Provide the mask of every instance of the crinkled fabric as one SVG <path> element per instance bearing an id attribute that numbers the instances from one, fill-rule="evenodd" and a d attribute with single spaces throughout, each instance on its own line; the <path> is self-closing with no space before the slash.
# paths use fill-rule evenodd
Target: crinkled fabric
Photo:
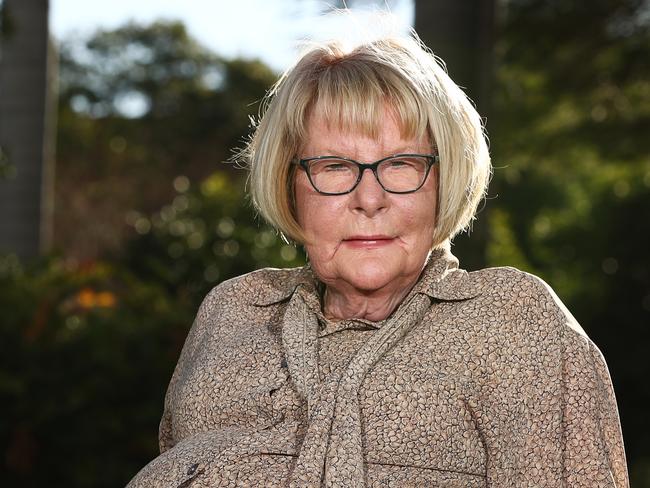
<path id="1" fill-rule="evenodd" d="M 160 454 L 136 475 L 127 487 L 413 487 L 527 487 L 626 488 L 629 484 L 618 410 L 605 358 L 546 283 L 533 275 L 511 268 L 492 268 L 468 273 L 458 268 L 458 261 L 446 250 L 435 250 L 415 287 L 391 316 L 379 323 L 360 319 L 333 321 L 324 317 L 321 310 L 322 287 L 309 268 L 260 270 L 220 284 L 204 299 L 185 344 L 167 392 L 160 430 Z"/>

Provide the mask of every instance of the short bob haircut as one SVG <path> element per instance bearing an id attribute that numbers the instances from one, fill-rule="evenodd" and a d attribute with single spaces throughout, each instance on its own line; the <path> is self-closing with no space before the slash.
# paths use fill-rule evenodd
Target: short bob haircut
<path id="1" fill-rule="evenodd" d="M 479 203 L 486 191 L 491 172 L 490 158 L 481 120 L 473 105 L 462 90 L 452 81 L 434 55 L 414 36 L 405 38 L 384 38 L 345 49 L 339 41 L 313 45 L 294 65 L 283 74 L 267 95 L 260 120 L 252 137 L 242 154 L 250 169 L 250 190 L 253 203 L 260 214 L 287 239 L 305 244 L 304 234 L 295 217 L 293 187 L 295 165 L 289 164 L 300 152 L 306 141 L 309 116 L 316 113 L 345 131 L 355 131 L 368 137 L 376 137 L 380 131 L 385 106 L 392 110 L 404 138 L 428 136 L 434 150 L 439 154 L 437 219 L 433 239 L 434 247 L 448 246 L 452 237 L 470 226 Z"/>

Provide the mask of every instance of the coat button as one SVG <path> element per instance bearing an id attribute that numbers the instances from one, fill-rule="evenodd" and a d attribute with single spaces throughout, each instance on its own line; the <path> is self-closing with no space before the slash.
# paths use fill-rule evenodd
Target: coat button
<path id="1" fill-rule="evenodd" d="M 280 364 L 281 368 L 287 368 L 288 366 L 286 359 L 282 359 Z"/>
<path id="2" fill-rule="evenodd" d="M 197 463 L 190 466 L 187 471 L 187 475 L 191 476 L 192 475 L 197 471 L 199 464 Z"/>

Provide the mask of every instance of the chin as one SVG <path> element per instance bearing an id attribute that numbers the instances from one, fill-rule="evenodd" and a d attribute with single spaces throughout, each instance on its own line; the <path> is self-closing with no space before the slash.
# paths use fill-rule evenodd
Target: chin
<path id="1" fill-rule="evenodd" d="M 377 263 L 358 263 L 348 269 L 346 273 L 349 277 L 348 281 L 356 288 L 360 290 L 369 291 L 377 290 L 387 285 L 399 276 L 399 269 L 394 269 L 393 266 L 386 266 L 385 261 Z"/>

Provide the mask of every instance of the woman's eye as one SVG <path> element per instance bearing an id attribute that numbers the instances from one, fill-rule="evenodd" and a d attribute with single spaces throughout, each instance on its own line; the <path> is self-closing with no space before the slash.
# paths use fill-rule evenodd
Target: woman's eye
<path id="1" fill-rule="evenodd" d="M 414 165 L 410 162 L 405 160 L 392 160 L 389 162 L 390 168 L 394 169 L 407 168 L 411 167 Z"/>
<path id="2" fill-rule="evenodd" d="M 329 162 L 331 163 L 327 163 L 324 167 L 323 170 L 329 172 L 333 172 L 344 171 L 349 169 L 348 165 L 342 162 Z"/>

